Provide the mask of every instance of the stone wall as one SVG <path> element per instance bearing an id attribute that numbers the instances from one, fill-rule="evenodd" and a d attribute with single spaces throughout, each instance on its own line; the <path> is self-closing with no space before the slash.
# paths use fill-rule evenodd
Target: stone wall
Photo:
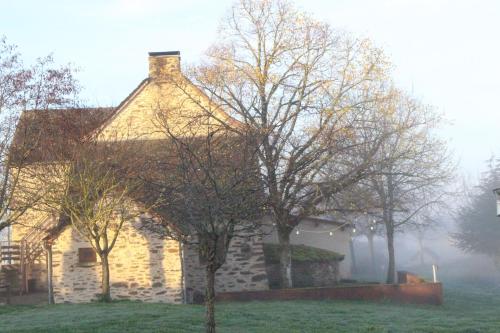
<path id="1" fill-rule="evenodd" d="M 231 242 L 225 264 L 216 272 L 216 292 L 244 291 L 265 290 L 269 288 L 262 245 L 262 239 L 258 236 L 245 238 L 234 238 Z M 187 302 L 200 302 L 204 293 L 205 285 L 205 273 L 204 269 L 200 264 L 198 252 L 195 245 L 186 245 L 184 248 L 184 255 Z"/>
<path id="2" fill-rule="evenodd" d="M 109 255 L 111 293 L 112 299 L 121 299 L 138 300 L 146 302 L 157 302 L 182 303 L 182 276 L 179 243 L 173 240 L 163 240 L 139 228 L 140 222 L 134 221 L 125 223 L 114 248 Z M 68 302 L 73 303 L 87 302 L 97 300 L 101 290 L 101 264 L 79 264 L 78 248 L 87 248 L 91 246 L 72 228 L 68 226 L 56 240 L 53 246 L 53 274 L 54 296 L 56 303 Z"/>
<path id="3" fill-rule="evenodd" d="M 47 183 L 52 184 L 57 184 L 57 178 L 53 174 L 58 173 L 53 170 L 50 172 L 45 171 L 43 164 L 36 164 L 24 167 L 20 172 L 18 180 L 19 184 L 16 188 L 14 194 L 14 202 L 24 203 L 30 206 L 16 221 L 11 230 L 11 242 L 19 242 L 29 232 L 33 232 L 33 227 L 51 218 L 50 214 L 46 212 L 47 208 L 42 202 L 37 202 L 32 206 L 29 205 L 34 201 L 32 197 L 36 192 L 38 196 L 43 194 L 37 192 L 41 190 L 48 191 L 51 189 L 47 187 Z M 62 174 L 64 165 L 60 165 Z M 52 164 L 49 168 L 55 168 Z M 60 186 L 64 186 L 63 181 Z"/>
<path id="4" fill-rule="evenodd" d="M 135 92 L 126 99 L 119 110 L 105 125 L 100 134 L 100 140 L 131 139 L 151 140 L 167 138 L 164 129 L 158 126 L 158 112 L 168 114 L 167 120 L 171 131 L 175 133 L 180 130 L 179 134 L 184 133 L 186 125 L 193 126 L 194 119 L 199 119 L 201 115 L 205 115 L 206 109 L 217 113 L 219 119 L 224 119 L 231 122 L 227 114 L 222 113 L 219 106 L 213 104 L 211 100 L 187 79 L 183 75 L 180 70 L 180 56 L 149 57 L 150 69 L 149 78 L 140 84 Z M 215 121 L 204 118 L 202 122 L 197 120 L 200 132 L 204 135 L 206 130 L 206 122 Z M 197 129 L 191 128 L 195 134 Z"/>
<path id="5" fill-rule="evenodd" d="M 339 261 L 333 261 L 314 262 L 292 262 L 292 279 L 294 288 L 309 287 L 328 287 L 336 285 L 339 279 Z M 270 288 L 279 288 L 280 284 L 280 280 L 279 263 L 267 263 L 267 271 Z"/>

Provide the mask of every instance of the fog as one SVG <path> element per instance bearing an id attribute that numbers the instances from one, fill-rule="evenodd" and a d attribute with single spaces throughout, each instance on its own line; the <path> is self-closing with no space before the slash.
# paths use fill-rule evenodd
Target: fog
<path id="1" fill-rule="evenodd" d="M 437 280 L 444 283 L 463 284 L 463 283 L 493 285 L 500 282 L 500 270 L 492 258 L 485 255 L 469 253 L 465 253 L 454 245 L 452 235 L 456 230 L 456 222 L 449 217 L 423 231 L 421 247 L 416 231 L 398 232 L 395 237 L 396 271 L 408 271 L 419 275 L 427 280 L 432 281 L 432 265 L 438 265 Z M 387 272 L 387 249 L 386 240 L 381 234 L 374 237 L 374 248 L 376 267 L 376 271 L 372 272 L 371 265 L 370 252 L 367 237 L 363 235 L 358 235 L 354 239 L 356 266 L 353 271 L 353 278 L 361 280 L 379 282 L 385 281 Z"/>
<path id="2" fill-rule="evenodd" d="M 496 100 L 500 86 L 500 47 L 496 41 L 500 30 L 500 6 L 498 1 L 435 0 L 431 1 L 415 0 L 345 1 L 297 0 L 298 6 L 335 27 L 360 36 L 368 37 L 389 56 L 394 65 L 394 77 L 397 84 L 444 114 L 448 121 L 439 134 L 447 140 L 458 164 L 456 183 L 460 184 L 463 177 L 476 181 L 484 163 L 493 153 L 498 153 L 500 114 L 496 109 Z M 3 32 L 29 60 L 53 52 L 60 63 L 71 62 L 81 69 L 80 76 L 84 98 L 96 104 L 116 105 L 145 77 L 147 51 L 180 50 L 185 63 L 197 62 L 214 39 L 218 22 L 233 2 L 228 0 L 214 2 L 194 1 L 172 3 L 153 0 L 137 1 L 122 0 L 103 3 L 93 1 L 72 3 L 56 1 L 50 3 L 31 1 L 6 2 L 0 14 Z M 424 264 L 420 264 L 419 243 L 414 233 L 409 231 L 396 234 L 396 268 L 420 272 L 426 277 L 430 276 L 432 263 L 439 265 L 439 279 L 470 279 L 493 280 L 498 278 L 499 273 L 490 257 L 462 253 L 451 243 L 450 234 L 454 232 L 455 224 L 449 212 L 447 220 L 442 220 L 424 234 L 423 247 L 429 250 L 424 255 Z M 378 235 L 375 243 L 378 274 L 371 274 L 370 278 L 382 280 L 387 259 L 385 240 Z M 361 236 L 355 238 L 355 251 L 359 267 L 367 266 L 369 253 L 366 239 Z"/>

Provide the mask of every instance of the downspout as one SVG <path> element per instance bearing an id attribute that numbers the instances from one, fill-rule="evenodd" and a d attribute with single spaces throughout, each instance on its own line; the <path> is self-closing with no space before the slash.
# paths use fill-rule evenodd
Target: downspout
<path id="1" fill-rule="evenodd" d="M 11 227 L 10 224 L 7 228 L 7 244 L 8 248 L 11 248 L 11 244 L 12 244 L 11 240 L 12 238 L 11 231 Z M 8 260 L 8 264 L 11 265 L 12 263 L 12 256 L 10 255 Z"/>
<path id="2" fill-rule="evenodd" d="M 183 241 L 179 242 L 181 261 L 181 279 L 182 299 L 182 304 L 187 304 L 186 284 L 185 265 L 184 261 L 185 259 L 184 250 L 184 246 Z"/>
<path id="3" fill-rule="evenodd" d="M 48 304 L 54 304 L 53 284 L 53 280 L 52 259 L 52 245 L 50 241 L 47 241 L 45 244 L 47 259 L 47 281 L 48 287 L 47 285 L 48 291 Z"/>

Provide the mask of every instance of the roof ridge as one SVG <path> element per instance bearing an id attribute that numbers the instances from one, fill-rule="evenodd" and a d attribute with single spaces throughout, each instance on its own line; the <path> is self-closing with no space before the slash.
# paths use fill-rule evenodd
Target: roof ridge
<path id="1" fill-rule="evenodd" d="M 38 109 L 34 109 L 24 110 L 21 112 L 26 113 L 36 112 L 49 111 L 54 111 L 52 112 L 61 111 L 84 110 L 95 110 L 104 109 L 109 110 L 117 108 L 113 106 L 107 106 L 105 107 L 66 107 L 56 108 Z"/>

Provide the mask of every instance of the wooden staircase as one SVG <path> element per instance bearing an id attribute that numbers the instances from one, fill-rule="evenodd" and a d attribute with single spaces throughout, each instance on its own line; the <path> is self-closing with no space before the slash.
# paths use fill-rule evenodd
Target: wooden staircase
<path id="1" fill-rule="evenodd" d="M 0 244 L 0 273 L 2 276 L 2 280 L 0 283 L 3 287 L 3 289 L 7 289 L 7 288 L 11 291 L 21 291 L 20 261 L 21 255 L 21 249 L 20 242 L 12 242 L 2 241 Z"/>
<path id="2" fill-rule="evenodd" d="M 24 236 L 19 242 L 2 242 L 0 245 L 0 262 L 1 270 L 10 274 L 12 280 L 12 276 L 18 275 L 18 281 L 11 281 L 12 284 L 18 285 L 21 293 L 25 293 L 29 292 L 28 283 L 28 271 L 30 267 L 45 251 L 45 239 L 49 231 L 55 224 L 55 219 L 50 217 L 33 226 Z M 17 271 L 17 274 L 13 274 L 13 271 Z"/>
<path id="3" fill-rule="evenodd" d="M 18 242 L 11 242 L 3 241 L 1 242 L 0 243 L 0 265 L 4 266 L 19 263 L 20 259 L 20 243 Z"/>

